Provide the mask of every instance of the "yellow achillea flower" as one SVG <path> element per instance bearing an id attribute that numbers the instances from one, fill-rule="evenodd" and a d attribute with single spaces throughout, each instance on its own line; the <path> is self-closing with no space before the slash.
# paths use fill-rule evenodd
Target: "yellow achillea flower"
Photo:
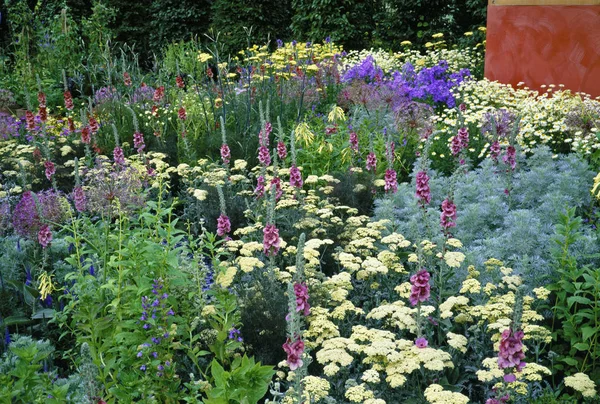
<path id="1" fill-rule="evenodd" d="M 303 394 L 307 402 L 317 402 L 327 396 L 329 392 L 330 388 L 330 383 L 326 380 L 322 378 L 314 376 L 306 376 L 302 381 L 304 385 L 304 390 Z"/>
<path id="2" fill-rule="evenodd" d="M 346 390 L 345 397 L 351 402 L 359 403 L 363 403 L 367 400 L 374 399 L 374 393 L 365 386 L 364 382 L 363 384 L 356 386 L 351 387 Z"/>
<path id="3" fill-rule="evenodd" d="M 45 271 L 40 274 L 38 279 L 39 283 L 39 288 L 38 288 L 40 295 L 40 300 L 46 300 L 47 296 L 51 294 L 56 289 L 53 283 L 52 275 L 50 275 Z"/>
<path id="4" fill-rule="evenodd" d="M 565 386 L 570 387 L 581 393 L 585 397 L 595 397 L 596 395 L 595 384 L 586 374 L 582 373 L 577 373 L 571 376 L 565 377 L 564 382 Z"/>
<path id="5" fill-rule="evenodd" d="M 465 258 L 464 254 L 460 252 L 446 252 L 444 256 L 444 259 L 446 263 L 449 267 L 456 268 L 460 267 Z"/>
<path id="6" fill-rule="evenodd" d="M 453 332 L 449 332 L 447 333 L 448 339 L 448 344 L 453 348 L 463 353 L 466 353 L 468 340 L 465 336 L 459 334 L 451 333 Z"/>
<path id="7" fill-rule="evenodd" d="M 235 276 L 237 272 L 237 268 L 235 267 L 228 267 L 225 272 L 220 272 L 217 277 L 216 279 L 216 283 L 220 285 L 220 286 L 224 288 L 228 288 L 232 283 Z"/>
<path id="8" fill-rule="evenodd" d="M 427 388 L 424 393 L 425 397 L 429 403 L 434 404 L 466 404 L 469 402 L 469 398 L 462 394 L 454 392 L 444 390 L 442 386 L 438 384 L 430 384 Z"/>

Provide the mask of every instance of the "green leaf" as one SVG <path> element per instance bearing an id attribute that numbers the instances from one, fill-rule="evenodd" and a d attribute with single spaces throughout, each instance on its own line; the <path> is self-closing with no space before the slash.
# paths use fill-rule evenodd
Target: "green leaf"
<path id="1" fill-rule="evenodd" d="M 579 343 L 575 344 L 574 343 L 573 347 L 580 351 L 587 351 L 589 348 L 590 347 L 588 343 L 582 342 Z"/>
<path id="2" fill-rule="evenodd" d="M 561 362 L 562 361 L 571 366 L 576 366 L 578 365 L 578 361 L 576 359 L 568 357 L 563 357 L 565 358 L 561 358 Z"/>
<path id="3" fill-rule="evenodd" d="M 53 318 L 56 312 L 54 309 L 42 309 L 33 314 L 31 318 L 34 319 L 41 319 L 48 318 L 46 319 Z"/>
<path id="4" fill-rule="evenodd" d="M 587 340 L 597 332 L 598 331 L 594 328 L 589 326 L 586 326 L 581 328 L 583 339 L 585 342 Z"/>
<path id="5" fill-rule="evenodd" d="M 593 302 L 591 300 L 585 297 L 581 296 L 572 296 L 568 298 L 567 297 L 567 302 L 570 309 L 572 307 L 574 303 L 584 304 L 585 305 L 590 304 Z"/>

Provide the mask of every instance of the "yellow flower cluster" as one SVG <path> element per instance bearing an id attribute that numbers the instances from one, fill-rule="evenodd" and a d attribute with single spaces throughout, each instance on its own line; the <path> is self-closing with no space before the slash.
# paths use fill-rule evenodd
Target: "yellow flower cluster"
<path id="1" fill-rule="evenodd" d="M 437 384 L 431 384 L 426 388 L 424 393 L 425 397 L 429 403 L 434 404 L 466 404 L 470 401 L 468 397 L 462 394 L 445 390 L 444 390 L 442 386 Z"/>
<path id="2" fill-rule="evenodd" d="M 303 394 L 307 402 L 315 403 L 324 398 L 328 395 L 330 388 L 330 383 L 326 380 L 322 378 L 314 376 L 307 376 L 302 379 L 302 383 L 304 384 Z"/>
<path id="3" fill-rule="evenodd" d="M 573 375 L 565 377 L 564 382 L 565 386 L 570 387 L 581 393 L 583 397 L 591 398 L 596 396 L 596 388 L 595 384 L 586 374 L 582 373 L 577 373 Z"/>

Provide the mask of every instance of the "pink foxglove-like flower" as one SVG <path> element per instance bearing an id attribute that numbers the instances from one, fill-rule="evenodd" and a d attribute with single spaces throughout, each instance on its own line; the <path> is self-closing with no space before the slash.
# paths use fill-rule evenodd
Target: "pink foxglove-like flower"
<path id="1" fill-rule="evenodd" d="M 384 189 L 387 193 L 391 191 L 393 193 L 397 192 L 398 186 L 397 178 L 397 174 L 395 170 L 391 169 L 387 169 L 385 175 L 385 182 Z"/>
<path id="2" fill-rule="evenodd" d="M 279 141 L 277 145 L 277 153 L 280 160 L 284 160 L 287 156 L 287 149 L 285 143 L 281 141 Z"/>
<path id="3" fill-rule="evenodd" d="M 220 149 L 220 153 L 223 163 L 223 164 L 228 165 L 230 161 L 231 155 L 230 149 L 228 145 L 224 143 L 221 147 Z"/>
<path id="4" fill-rule="evenodd" d="M 430 278 L 430 275 L 427 270 L 423 269 L 410 277 L 411 287 L 411 293 L 409 299 L 412 306 L 416 306 L 419 302 L 423 302 L 429 299 L 430 295 L 430 286 L 429 282 Z"/>
<path id="5" fill-rule="evenodd" d="M 367 157 L 366 164 L 366 170 L 369 171 L 375 171 L 377 164 L 377 158 L 374 152 L 370 152 Z"/>
<path id="6" fill-rule="evenodd" d="M 275 190 L 276 200 L 279 200 L 281 197 L 283 193 L 281 186 L 281 181 L 279 177 L 273 177 L 273 179 L 271 181 L 271 186 L 275 185 Z"/>
<path id="7" fill-rule="evenodd" d="M 75 205 L 76 210 L 80 212 L 82 212 L 86 210 L 86 206 L 87 202 L 85 194 L 83 188 L 80 186 L 76 186 L 73 191 L 73 197 Z"/>
<path id="8" fill-rule="evenodd" d="M 456 205 L 453 204 L 453 202 L 446 198 L 442 203 L 442 211 L 440 217 L 440 223 L 443 228 L 446 229 L 456 226 Z"/>
<path id="9" fill-rule="evenodd" d="M 526 364 L 523 360 L 525 357 L 522 341 L 525 332 L 521 331 L 514 332 L 510 329 L 507 329 L 502 333 L 499 348 L 498 361 L 498 365 L 501 369 L 516 368 L 516 372 L 520 372 Z"/>
<path id="10" fill-rule="evenodd" d="M 97 120 L 92 116 L 91 115 L 88 119 L 88 122 L 89 128 L 92 134 L 96 134 L 99 130 L 99 124 Z"/>
<path id="11" fill-rule="evenodd" d="M 123 151 L 120 147 L 116 146 L 113 151 L 113 157 L 114 163 L 120 166 L 124 166 L 125 164 L 125 159 Z"/>
<path id="12" fill-rule="evenodd" d="M 38 233 L 38 240 L 40 244 L 44 249 L 48 247 L 50 244 L 52 240 L 52 233 L 48 225 L 42 225 Z"/>
<path id="13" fill-rule="evenodd" d="M 431 200 L 431 196 L 429 184 L 429 178 L 425 171 L 421 171 L 417 173 L 416 180 L 416 195 L 419 201 L 422 205 L 429 204 Z"/>
<path id="14" fill-rule="evenodd" d="M 50 180 L 51 180 L 56 171 L 54 163 L 50 162 L 52 161 L 47 160 L 44 164 L 45 170 L 45 175 L 49 181 Z"/>
<path id="15" fill-rule="evenodd" d="M 290 169 L 290 186 L 298 188 L 302 188 L 303 184 L 303 181 L 301 173 L 299 169 L 294 164 Z"/>
<path id="16" fill-rule="evenodd" d="M 227 215 L 221 214 L 217 219 L 217 235 L 222 236 L 223 236 L 227 234 L 231 231 L 231 225 L 230 220 Z"/>
<path id="17" fill-rule="evenodd" d="M 302 357 L 304 350 L 304 342 L 299 338 L 292 342 L 289 337 L 283 345 L 283 348 L 287 355 L 287 363 L 291 370 L 293 371 L 299 368 L 303 365 Z"/>
<path id="18" fill-rule="evenodd" d="M 280 244 L 279 231 L 274 224 L 267 224 L 263 230 L 263 250 L 266 255 L 271 256 L 276 256 L 279 250 Z"/>
<path id="19" fill-rule="evenodd" d="M 133 140 L 134 146 L 137 150 L 137 152 L 141 154 L 145 147 L 145 145 L 144 138 L 142 133 L 136 131 L 133 136 Z"/>
<path id="20" fill-rule="evenodd" d="M 302 282 L 303 283 L 294 283 L 294 290 L 296 298 L 296 312 L 302 312 L 304 316 L 308 316 L 310 313 L 310 306 L 308 302 L 309 297 L 308 294 L 308 289 L 306 283 Z"/>
<path id="21" fill-rule="evenodd" d="M 359 151 L 359 141 L 358 136 L 356 132 L 350 132 L 350 136 L 349 140 L 351 149 L 356 153 L 360 152 Z"/>
<path id="22" fill-rule="evenodd" d="M 178 88 L 183 88 L 185 87 L 185 83 L 183 79 L 179 74 L 176 78 L 176 84 Z"/>
<path id="23" fill-rule="evenodd" d="M 501 149 L 500 145 L 498 141 L 494 141 L 490 147 L 490 157 L 496 162 L 498 162 L 498 158 L 500 154 L 501 150 Z"/>
<path id="24" fill-rule="evenodd" d="M 271 161 L 271 157 L 268 148 L 265 146 L 260 146 L 258 152 L 258 157 L 259 161 L 262 165 L 266 166 L 270 165 Z"/>
<path id="25" fill-rule="evenodd" d="M 261 176 L 258 177 L 257 181 L 257 185 L 254 191 L 254 193 L 258 199 L 264 196 L 265 190 L 265 177 L 261 175 Z"/>
<path id="26" fill-rule="evenodd" d="M 511 145 L 507 147 L 506 153 L 503 157 L 503 162 L 511 167 L 513 171 L 516 167 L 516 150 L 514 146 Z"/>
<path id="27" fill-rule="evenodd" d="M 26 120 L 26 125 L 28 130 L 31 131 L 35 129 L 35 118 L 34 114 L 30 111 L 26 111 L 26 116 L 25 114 Z"/>

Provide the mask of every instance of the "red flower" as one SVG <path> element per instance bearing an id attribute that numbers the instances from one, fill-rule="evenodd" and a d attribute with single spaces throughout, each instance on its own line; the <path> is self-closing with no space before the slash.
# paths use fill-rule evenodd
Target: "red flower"
<path id="1" fill-rule="evenodd" d="M 89 126 L 86 126 L 82 128 L 81 133 L 81 139 L 82 143 L 86 144 L 90 144 L 91 140 L 91 134 Z"/>
<path id="2" fill-rule="evenodd" d="M 185 86 L 185 83 L 182 77 L 178 75 L 176 78 L 176 81 L 177 87 L 182 88 L 186 87 Z"/>
<path id="3" fill-rule="evenodd" d="M 178 118 L 183 121 L 185 121 L 187 118 L 187 116 L 185 108 L 183 106 L 179 108 L 178 113 Z"/>
<path id="4" fill-rule="evenodd" d="M 98 132 L 99 128 L 99 124 L 97 120 L 96 120 L 94 116 L 89 116 L 88 118 L 88 122 L 90 130 L 92 134 L 96 134 Z"/>
<path id="5" fill-rule="evenodd" d="M 27 128 L 30 132 L 31 131 L 35 129 L 35 118 L 32 112 L 30 111 L 26 111 L 26 118 Z"/>
<path id="6" fill-rule="evenodd" d="M 70 92 L 71 91 L 66 90 L 63 95 L 64 96 L 65 108 L 70 111 L 73 110 L 74 106 L 72 96 Z"/>

